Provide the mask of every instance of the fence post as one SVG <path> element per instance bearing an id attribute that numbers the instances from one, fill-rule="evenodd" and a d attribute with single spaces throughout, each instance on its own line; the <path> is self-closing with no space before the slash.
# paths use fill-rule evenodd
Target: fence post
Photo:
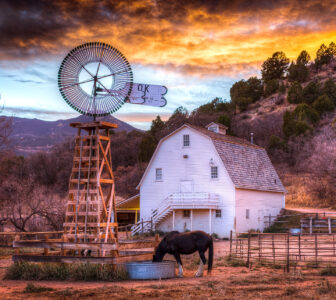
<path id="1" fill-rule="evenodd" d="M 44 255 L 48 255 L 48 248 L 44 248 Z M 45 237 L 45 241 L 48 242 L 48 234 L 46 234 Z"/>
<path id="2" fill-rule="evenodd" d="M 309 227 L 310 231 L 310 235 L 312 235 L 312 225 L 313 221 L 312 223 L 312 217 L 310 217 Z"/>
<path id="3" fill-rule="evenodd" d="M 144 232 L 143 221 L 143 217 L 141 220 L 141 231 L 143 235 Z"/>
<path id="4" fill-rule="evenodd" d="M 290 263 L 289 256 L 290 258 L 289 252 L 290 246 L 289 248 L 290 244 L 290 239 L 289 241 L 290 235 L 288 231 L 287 238 L 287 260 L 286 271 L 289 272 L 290 267 Z"/>
<path id="5" fill-rule="evenodd" d="M 328 220 L 328 229 L 330 235 L 332 233 L 331 226 L 331 220 L 329 215 Z"/>
<path id="6" fill-rule="evenodd" d="M 317 238 L 317 234 L 315 234 L 315 259 L 316 267 L 318 267 L 318 257 L 317 259 L 318 255 L 318 251 L 317 244 L 318 246 Z"/>
<path id="7" fill-rule="evenodd" d="M 269 223 L 268 227 L 272 226 L 271 225 L 271 214 L 269 214 Z"/>
<path id="8" fill-rule="evenodd" d="M 250 265 L 250 236 L 251 236 L 249 232 L 248 234 L 248 245 L 247 254 L 247 258 L 246 267 L 249 267 Z"/>
<path id="9" fill-rule="evenodd" d="M 229 257 L 231 258 L 232 254 L 232 229 L 230 232 L 230 253 Z"/>
<path id="10" fill-rule="evenodd" d="M 272 234 L 272 246 L 273 260 L 273 265 L 275 265 L 275 249 L 274 238 L 274 234 Z"/>
<path id="11" fill-rule="evenodd" d="M 259 232 L 258 235 L 258 244 L 259 252 L 258 257 L 259 255 L 259 263 L 261 260 L 261 237 Z"/>
<path id="12" fill-rule="evenodd" d="M 298 243 L 299 257 L 300 262 L 301 260 L 301 235 L 298 235 Z"/>
<path id="13" fill-rule="evenodd" d="M 126 238 L 128 239 L 129 236 L 128 235 L 129 226 L 127 224 L 126 229 Z"/>

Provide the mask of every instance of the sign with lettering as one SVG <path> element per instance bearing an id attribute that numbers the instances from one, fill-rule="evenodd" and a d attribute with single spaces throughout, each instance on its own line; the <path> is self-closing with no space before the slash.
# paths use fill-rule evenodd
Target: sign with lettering
<path id="1" fill-rule="evenodd" d="M 132 91 L 129 97 L 129 103 L 135 104 L 139 104 L 153 106 L 162 107 L 166 105 L 167 103 L 166 99 L 164 97 L 168 90 L 165 86 L 147 84 L 133 83 L 133 86 Z"/>
<path id="2" fill-rule="evenodd" d="M 168 90 L 165 86 L 148 84 L 133 83 L 132 90 L 129 97 L 125 102 L 127 103 L 145 105 L 160 107 L 166 106 L 167 102 L 164 96 Z M 107 93 L 111 95 L 117 95 L 119 91 L 111 89 L 107 90 L 99 88 L 98 92 L 102 92 L 98 94 L 103 94 Z"/>

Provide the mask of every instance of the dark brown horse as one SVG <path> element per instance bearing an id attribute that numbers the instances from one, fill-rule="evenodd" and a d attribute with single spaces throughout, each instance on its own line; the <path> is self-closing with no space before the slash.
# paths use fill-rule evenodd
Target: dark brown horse
<path id="1" fill-rule="evenodd" d="M 163 258 L 166 253 L 172 254 L 175 258 L 178 264 L 179 268 L 179 272 L 178 276 L 183 278 L 183 272 L 182 263 L 181 259 L 180 254 L 191 254 L 198 251 L 201 259 L 199 268 L 195 275 L 200 278 L 203 274 L 203 269 L 206 262 L 205 253 L 207 249 L 209 249 L 208 262 L 208 274 L 210 274 L 212 269 L 213 257 L 213 240 L 211 236 L 206 233 L 202 231 L 195 231 L 183 233 L 179 233 L 178 231 L 172 231 L 164 237 L 160 243 L 155 250 L 155 253 L 153 257 L 153 262 L 161 262 Z"/>

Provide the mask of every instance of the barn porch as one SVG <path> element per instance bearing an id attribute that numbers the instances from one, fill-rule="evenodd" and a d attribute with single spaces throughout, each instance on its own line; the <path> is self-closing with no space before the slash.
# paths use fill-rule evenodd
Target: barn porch
<path id="1" fill-rule="evenodd" d="M 127 199 L 121 201 L 116 204 L 117 216 L 117 218 L 118 224 L 122 225 L 135 224 L 139 221 L 140 215 L 139 213 L 140 209 L 140 195 L 138 194 L 136 195 L 131 197 Z"/>
<path id="2" fill-rule="evenodd" d="M 211 232 L 212 212 L 218 209 L 220 202 L 219 195 L 213 193 L 201 192 L 190 192 L 188 193 L 174 193 L 170 195 L 159 204 L 156 209 L 152 210 L 150 215 L 145 217 L 133 228 L 132 233 L 142 232 L 147 231 L 154 227 L 155 228 L 161 227 L 160 224 L 165 223 L 172 218 L 172 222 L 173 226 L 169 226 L 165 231 L 176 230 L 177 220 L 176 212 L 185 211 L 189 211 L 190 223 L 188 230 L 193 230 L 194 226 L 194 211 L 207 211 L 209 218 L 207 221 Z"/>

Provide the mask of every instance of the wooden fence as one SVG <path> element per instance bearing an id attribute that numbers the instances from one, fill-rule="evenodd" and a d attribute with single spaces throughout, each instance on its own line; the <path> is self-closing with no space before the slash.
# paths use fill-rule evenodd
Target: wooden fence
<path id="1" fill-rule="evenodd" d="M 37 240 L 41 239 L 41 238 L 46 240 L 51 239 L 56 239 L 60 238 L 63 233 L 63 231 L 53 231 L 51 232 L 0 232 L 0 247 L 12 247 L 13 245 L 13 241 L 16 240 L 24 240 L 22 239 L 29 240 Z"/>
<path id="2" fill-rule="evenodd" d="M 283 266 L 288 272 L 291 267 L 312 267 L 316 268 L 328 265 L 332 265 L 336 267 L 336 238 L 335 234 L 318 234 L 293 236 L 288 233 L 262 233 L 248 234 L 243 238 L 233 238 L 231 232 L 230 239 L 230 257 L 246 261 L 246 266 L 249 267 L 254 263 L 270 264 L 276 266 Z"/>

